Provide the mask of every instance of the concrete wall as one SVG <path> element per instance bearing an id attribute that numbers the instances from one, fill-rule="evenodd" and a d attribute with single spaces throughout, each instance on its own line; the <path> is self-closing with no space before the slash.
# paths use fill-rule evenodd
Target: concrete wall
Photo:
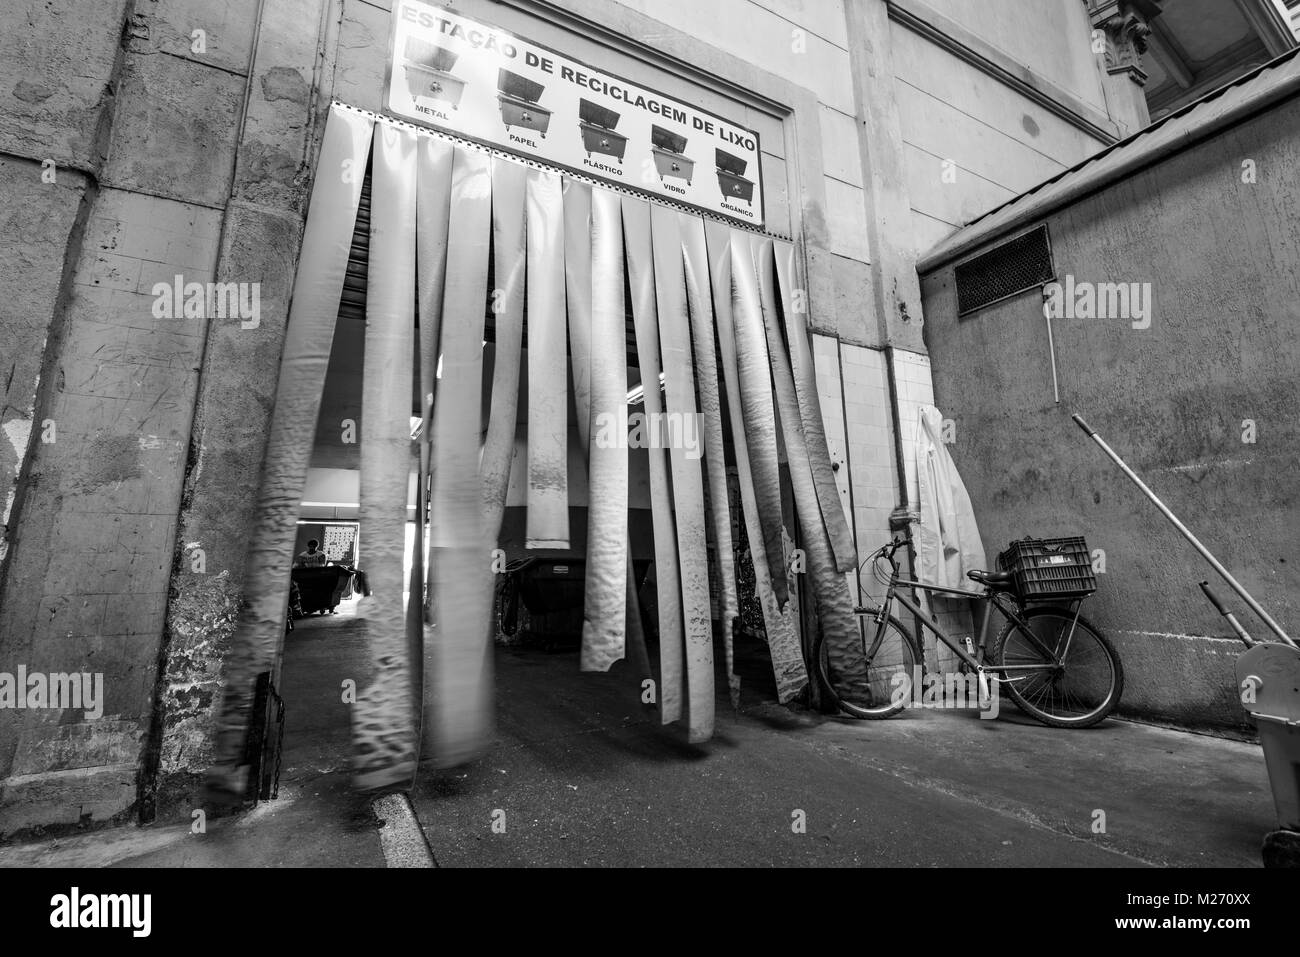
<path id="1" fill-rule="evenodd" d="M 128 4 L 32 4 L 10 16 L 33 25 L 34 33 L 5 32 L 3 98 L 6 199 L 20 204 L 12 214 L 36 247 L 6 244 L 7 261 L 31 287 L 4 304 L 30 308 L 16 330 L 9 403 L 37 425 L 23 458 L 10 518 L 0 595 L 0 671 L 96 671 L 104 674 L 104 718 L 91 722 L 76 710 L 8 712 L 0 727 L 0 832 L 24 825 L 23 806 L 65 822 L 116 814 L 134 801 L 139 755 L 148 730 L 162 619 L 202 332 L 193 322 L 157 322 L 147 292 L 156 272 L 210 272 L 220 218 L 213 209 L 228 177 L 240 88 L 228 73 L 160 50 L 173 36 Z M 59 180 L 37 193 L 42 168 L 57 170 Z M 209 84 L 201 100 L 194 87 Z"/>
<path id="2" fill-rule="evenodd" d="M 277 366 L 286 294 L 300 231 L 303 165 L 322 7 L 314 2 L 265 2 L 257 68 L 251 72 L 257 1 L 139 0 L 116 4 L 31 3 L 10 21 L 33 26 L 4 33 L 0 186 L 12 225 L 3 251 L 22 286 L 3 296 L 6 398 L 4 475 L 19 471 L 0 576 L 0 672 L 88 670 L 104 674 L 106 716 L 92 722 L 74 710 L 7 712 L 0 726 L 0 832 L 116 817 L 132 812 L 169 736 L 172 758 L 191 768 L 204 760 L 205 723 L 187 738 L 185 723 L 208 712 L 218 682 L 221 647 L 236 607 L 250 498 L 260 471 L 261 436 Z M 216 277 L 261 284 L 261 326 L 245 331 L 238 321 L 155 317 L 153 285 L 177 276 L 200 284 Z M 58 180 L 37 192 L 45 159 L 52 159 Z M 204 465 L 217 482 L 194 501 Z M 194 561 L 177 540 L 203 546 L 205 562 Z M 32 421 L 31 442 L 14 441 Z"/>
<path id="3" fill-rule="evenodd" d="M 1294 478 L 1300 446 L 1300 284 L 1294 266 L 1300 253 L 1299 198 L 1294 171 L 1300 161 L 1300 108 L 1294 99 L 1047 217 L 1057 273 L 1080 281 L 1151 283 L 1154 307 L 1149 329 L 1123 319 L 1059 319 L 1053 324 L 1062 403 L 1054 405 L 1041 294 L 1037 288 L 958 320 L 951 265 L 923 277 L 928 338 L 939 404 L 958 426 L 953 454 L 970 492 L 990 555 L 1021 535 L 1086 534 L 1090 547 L 1105 551 L 1105 572 L 1085 612 L 1114 637 L 1129 676 L 1122 709 L 1148 717 L 1195 726 L 1241 724 L 1231 666 L 1241 647 L 1195 585 L 1214 572 L 1068 417 L 1080 413 L 1286 628 L 1300 630 L 1300 558 L 1296 546 L 1300 509 Z M 1265 632 L 1226 586 L 1218 588 L 1260 638 Z M 1242 182 L 1243 161 L 1254 160 L 1257 182 Z"/>

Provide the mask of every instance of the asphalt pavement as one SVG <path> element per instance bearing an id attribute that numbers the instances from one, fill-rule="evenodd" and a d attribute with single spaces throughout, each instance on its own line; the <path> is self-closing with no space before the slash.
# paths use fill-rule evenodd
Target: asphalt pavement
<path id="1" fill-rule="evenodd" d="M 453 771 L 424 767 L 410 800 L 436 862 L 443 867 L 566 866 L 706 866 L 1029 867 L 1260 866 L 1260 841 L 1273 826 L 1273 809 L 1262 754 L 1256 744 L 1113 720 L 1087 730 L 1053 730 L 1021 717 L 1007 701 L 996 720 L 981 720 L 975 712 L 912 710 L 885 721 L 856 721 L 777 705 L 759 653 L 741 651 L 744 691 L 739 710 L 732 709 L 720 682 L 716 734 L 706 745 L 691 745 L 640 701 L 640 679 L 622 662 L 607 674 L 581 674 L 575 651 L 497 647 L 497 744 L 485 758 Z M 147 827 L 122 827 L 0 847 L 0 863 L 13 866 L 382 866 L 394 847 L 418 848 L 418 841 L 382 833 L 383 826 L 418 826 L 400 807 L 378 814 L 348 791 L 349 714 L 339 690 L 344 680 L 366 681 L 364 626 L 346 606 L 339 617 L 304 620 L 288 638 L 283 687 L 288 716 L 280 799 L 234 817 L 211 819 L 204 833 L 194 833 L 188 816 Z"/>

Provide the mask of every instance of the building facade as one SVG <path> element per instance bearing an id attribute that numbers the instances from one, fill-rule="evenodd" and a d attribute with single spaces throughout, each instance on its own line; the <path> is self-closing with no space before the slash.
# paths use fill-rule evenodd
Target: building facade
<path id="1" fill-rule="evenodd" d="M 0 451 L 5 527 L 0 563 L 0 672 L 94 672 L 105 676 L 102 716 L 73 708 L 5 712 L 0 723 L 0 833 L 45 825 L 151 816 L 174 795 L 191 793 L 212 761 L 215 719 L 244 594 L 268 443 L 303 232 L 331 102 L 383 115 L 395 0 L 133 0 L 82 6 L 20 1 L 1 43 L 0 178 L 5 226 L 0 362 L 5 391 Z M 807 296 L 809 342 L 834 481 L 858 557 L 891 535 L 891 516 L 917 498 L 908 488 L 909 448 L 919 407 L 934 402 L 916 257 L 961 226 L 1145 124 L 1134 80 L 1107 65 L 1124 33 L 1099 50 L 1094 12 L 1078 0 L 728 0 L 710 5 L 673 0 L 465 0 L 454 11 L 724 118 L 758 134 L 766 234 L 792 240 Z M 246 312 L 218 317 L 159 308 L 158 283 L 251 283 Z M 303 517 L 346 519 L 347 500 L 321 493 Z M 318 460 L 319 482 L 340 463 Z"/>

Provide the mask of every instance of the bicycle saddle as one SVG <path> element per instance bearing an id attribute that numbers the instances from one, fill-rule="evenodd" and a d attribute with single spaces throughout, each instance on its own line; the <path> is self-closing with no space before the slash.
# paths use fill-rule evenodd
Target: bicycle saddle
<path id="1" fill-rule="evenodd" d="M 1005 590 L 1011 588 L 1013 584 L 1013 574 L 1009 572 L 990 572 L 982 570 L 972 570 L 967 573 L 969 579 L 999 590 Z"/>

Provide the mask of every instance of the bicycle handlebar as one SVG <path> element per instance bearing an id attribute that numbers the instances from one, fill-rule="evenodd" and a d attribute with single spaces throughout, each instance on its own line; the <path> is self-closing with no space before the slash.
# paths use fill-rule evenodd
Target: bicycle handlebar
<path id="1" fill-rule="evenodd" d="M 896 551 L 908 544 L 907 540 L 900 537 L 892 540 L 866 556 L 859 565 L 856 576 L 859 595 L 859 604 L 863 604 L 867 593 L 863 587 L 862 576 L 863 568 L 881 557 L 885 557 L 890 561 L 896 573 L 898 565 L 893 556 Z"/>

